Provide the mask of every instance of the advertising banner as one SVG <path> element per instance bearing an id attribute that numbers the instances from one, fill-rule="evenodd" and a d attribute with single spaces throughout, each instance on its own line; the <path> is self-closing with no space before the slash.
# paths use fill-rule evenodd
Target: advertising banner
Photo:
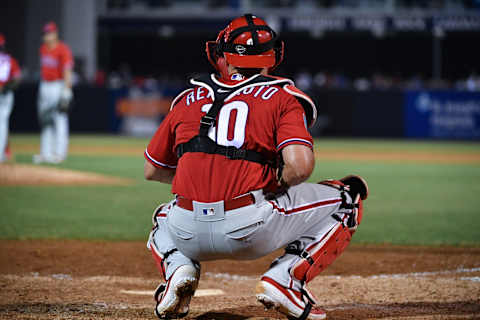
<path id="1" fill-rule="evenodd" d="M 406 93 L 405 106 L 405 135 L 408 137 L 431 138 L 454 139 L 480 139 L 480 92 L 437 91 L 409 91 Z"/>

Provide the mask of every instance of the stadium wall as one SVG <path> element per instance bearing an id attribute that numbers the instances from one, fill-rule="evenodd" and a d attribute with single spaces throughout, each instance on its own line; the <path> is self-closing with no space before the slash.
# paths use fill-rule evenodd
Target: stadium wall
<path id="1" fill-rule="evenodd" d="M 70 128 L 72 132 L 101 132 L 106 133 L 113 132 L 113 128 L 114 110 L 112 106 L 114 102 L 108 89 L 85 85 L 81 85 L 74 88 L 74 102 L 70 112 Z M 14 107 L 10 119 L 10 132 L 28 133 L 40 132 L 37 113 L 37 99 L 38 85 L 34 84 L 23 84 L 16 90 Z"/>
<path id="2" fill-rule="evenodd" d="M 347 90 L 320 90 L 309 92 L 317 103 L 319 118 L 316 125 L 311 131 L 314 136 L 365 137 L 424 138 L 476 140 L 480 139 L 480 92 L 442 91 L 370 91 L 362 92 Z M 71 132 L 88 132 L 119 133 L 125 120 L 118 111 L 118 101 L 127 95 L 127 89 L 118 89 L 114 90 L 87 85 L 82 85 L 75 88 L 75 102 L 71 111 L 70 124 Z M 36 108 L 38 85 L 24 84 L 15 92 L 15 106 L 10 121 L 11 132 L 39 132 Z M 147 123 L 139 120 L 139 125 Z M 146 131 L 138 130 L 147 135 Z M 160 116 L 155 119 L 160 122 Z"/>

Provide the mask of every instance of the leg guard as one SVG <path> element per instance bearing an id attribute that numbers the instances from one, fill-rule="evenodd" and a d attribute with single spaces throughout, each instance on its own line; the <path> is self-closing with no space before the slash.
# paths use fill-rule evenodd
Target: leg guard
<path id="1" fill-rule="evenodd" d="M 200 264 L 196 261 L 190 259 L 182 254 L 177 248 L 173 248 L 167 251 L 162 252 L 155 244 L 155 241 L 148 244 L 151 251 L 152 256 L 155 261 L 157 268 L 162 275 L 165 281 L 167 281 L 179 266 L 186 265 L 190 265 L 194 267 L 198 270 L 200 270 Z"/>
<path id="2" fill-rule="evenodd" d="M 302 258 L 290 269 L 290 273 L 294 278 L 306 283 L 310 281 L 329 266 L 336 258 L 344 252 L 350 242 L 353 235 L 362 219 L 363 213 L 363 205 L 362 201 L 368 198 L 368 186 L 363 178 L 353 175 L 337 180 L 327 180 L 318 183 L 338 189 L 341 192 L 342 202 L 338 213 L 344 215 L 343 220 L 338 214 L 333 214 L 332 217 L 339 221 L 320 241 L 309 245 L 303 250 L 294 242 L 287 246 L 286 252 L 299 255 Z M 350 196 L 351 202 L 347 201 L 346 193 Z"/>
<path id="3" fill-rule="evenodd" d="M 166 271 L 166 258 L 177 250 L 176 248 L 169 251 L 164 254 L 160 253 L 155 247 L 154 245 L 151 245 L 151 252 L 157 266 L 157 268 L 161 273 L 164 279 L 167 280 Z"/>
<path id="4" fill-rule="evenodd" d="M 315 277 L 329 266 L 346 248 L 350 242 L 352 235 L 348 228 L 343 225 L 343 223 L 339 222 L 328 232 L 320 242 L 317 242 L 310 245 L 304 250 L 298 250 L 293 243 L 287 247 L 286 252 L 298 254 L 301 258 L 298 262 L 296 262 L 290 270 L 290 274 L 296 279 L 306 283 L 310 282 Z"/>
<path id="5" fill-rule="evenodd" d="M 150 249 L 158 269 L 163 276 L 165 280 L 169 279 L 178 267 L 185 265 L 190 265 L 199 270 L 200 266 L 197 262 L 192 260 L 184 255 L 176 246 L 170 236 L 167 224 L 167 217 L 175 201 L 174 199 L 170 202 L 160 206 L 155 209 L 152 219 L 154 226 L 150 233 L 147 248 Z"/>
<path id="6" fill-rule="evenodd" d="M 172 206 L 173 201 L 161 204 L 153 211 L 152 220 L 153 227 L 150 233 L 148 242 L 147 247 L 151 252 L 156 264 L 158 269 L 166 281 L 166 258 L 177 250 L 176 248 L 173 248 L 164 253 L 157 247 L 153 239 L 155 232 L 159 231 L 158 219 L 165 219 L 168 213 Z"/>

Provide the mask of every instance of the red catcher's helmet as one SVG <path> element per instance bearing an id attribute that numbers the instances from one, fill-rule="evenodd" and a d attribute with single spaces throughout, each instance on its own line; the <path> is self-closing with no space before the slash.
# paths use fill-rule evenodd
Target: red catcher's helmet
<path id="1" fill-rule="evenodd" d="M 278 39 L 274 30 L 270 28 L 264 20 L 249 14 L 243 16 L 235 19 L 223 30 L 219 34 L 215 42 L 211 41 L 206 43 L 206 48 L 207 56 L 210 62 L 223 76 L 225 72 L 222 66 L 226 62 L 222 59 L 225 59 L 227 63 L 240 68 L 269 68 L 269 72 L 279 65 L 283 59 L 284 49 L 284 43 Z"/>
<path id="2" fill-rule="evenodd" d="M 0 33 L 0 47 L 5 45 L 6 41 L 4 35 Z"/>

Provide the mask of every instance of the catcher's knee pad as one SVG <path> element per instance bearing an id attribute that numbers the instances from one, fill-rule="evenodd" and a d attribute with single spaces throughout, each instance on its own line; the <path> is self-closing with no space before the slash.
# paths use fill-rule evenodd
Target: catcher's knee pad
<path id="1" fill-rule="evenodd" d="M 361 177 L 357 175 L 350 175 L 338 180 L 325 180 L 318 183 L 335 188 L 341 192 L 342 202 L 340 209 L 352 210 L 346 214 L 349 216 L 346 224 L 352 234 L 355 232 L 363 217 L 363 205 L 362 201 L 367 199 L 369 191 L 366 181 Z M 348 193 L 351 199 L 351 203 L 347 203 L 345 193 Z"/>
<path id="2" fill-rule="evenodd" d="M 365 179 L 357 175 L 350 175 L 345 177 L 338 180 L 328 179 L 330 180 L 324 180 L 317 183 L 326 185 L 334 188 L 342 192 L 346 192 L 352 197 L 352 201 L 357 199 L 366 200 L 369 193 L 369 189 Z"/>
<path id="3" fill-rule="evenodd" d="M 152 215 L 152 219 L 153 229 L 157 228 L 158 223 L 157 219 L 160 218 L 166 218 L 168 213 L 172 208 L 175 201 L 176 200 L 173 200 L 167 203 L 163 203 L 157 206 L 154 210 Z"/>
<path id="4" fill-rule="evenodd" d="M 164 211 L 166 204 L 164 203 L 162 203 L 155 208 L 152 215 L 152 222 L 153 228 L 157 227 L 158 221 L 157 223 L 157 218 L 160 217 L 166 217 L 166 212 Z"/>
<path id="5" fill-rule="evenodd" d="M 292 266 L 289 273 L 297 280 L 307 283 L 328 267 L 346 248 L 350 242 L 352 235 L 348 228 L 343 225 L 343 223 L 339 222 L 323 237 L 321 241 L 309 245 L 302 251 L 297 249 L 292 250 L 287 247 L 286 252 L 297 254 L 302 258 Z"/>

